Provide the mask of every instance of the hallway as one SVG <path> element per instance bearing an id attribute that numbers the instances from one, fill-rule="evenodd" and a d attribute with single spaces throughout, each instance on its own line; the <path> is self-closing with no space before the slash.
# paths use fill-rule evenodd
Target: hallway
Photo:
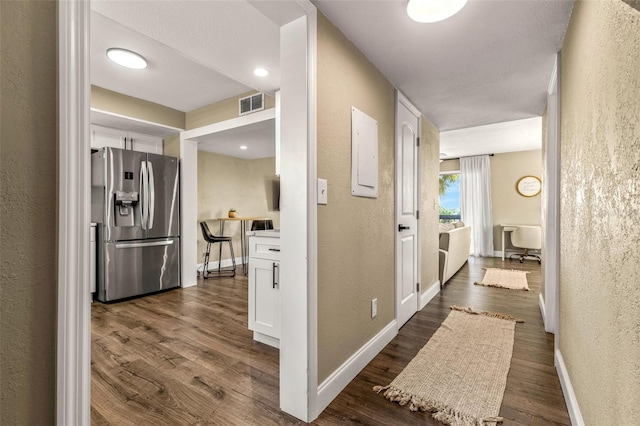
<path id="1" fill-rule="evenodd" d="M 526 321 L 516 327 L 514 351 L 500 414 L 505 419 L 502 425 L 533 425 L 556 424 L 569 425 L 570 421 L 560 385 L 553 363 L 553 335 L 545 333 L 538 303 L 541 280 L 540 266 L 534 261 L 526 261 L 523 265 L 516 261 L 503 261 L 498 258 L 470 258 L 469 262 L 447 282 L 444 288 L 425 308 L 414 315 L 399 332 L 397 337 L 357 376 L 329 406 L 314 424 L 322 425 L 335 424 L 397 425 L 404 424 L 415 424 L 442 425 L 426 413 L 413 412 L 374 393 L 371 388 L 376 385 L 387 385 L 398 375 L 429 339 L 449 313 L 451 305 L 510 314 Z M 530 291 L 524 292 L 474 285 L 474 281 L 480 281 L 484 275 L 483 267 L 490 267 L 531 271 L 527 275 Z"/>

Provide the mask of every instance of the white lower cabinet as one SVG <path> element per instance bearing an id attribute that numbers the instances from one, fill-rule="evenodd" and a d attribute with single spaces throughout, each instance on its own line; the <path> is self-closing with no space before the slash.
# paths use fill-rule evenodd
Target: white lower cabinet
<path id="1" fill-rule="evenodd" d="M 280 331 L 280 306 L 279 277 L 280 273 L 279 264 L 279 238 L 251 236 L 250 240 L 249 275 L 249 294 L 248 307 L 249 311 L 248 326 L 254 333 L 254 340 L 267 344 L 274 347 L 279 347 Z"/>

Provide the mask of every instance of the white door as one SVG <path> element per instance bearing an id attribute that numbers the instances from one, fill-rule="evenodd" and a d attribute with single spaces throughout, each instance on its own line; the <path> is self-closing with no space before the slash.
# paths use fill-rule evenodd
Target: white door
<path id="1" fill-rule="evenodd" d="M 418 279 L 418 222 L 417 218 L 418 200 L 418 160 L 419 112 L 401 93 L 397 91 L 396 116 L 396 282 L 396 304 L 398 327 L 404 325 L 413 315 L 417 310 L 419 298 Z"/>

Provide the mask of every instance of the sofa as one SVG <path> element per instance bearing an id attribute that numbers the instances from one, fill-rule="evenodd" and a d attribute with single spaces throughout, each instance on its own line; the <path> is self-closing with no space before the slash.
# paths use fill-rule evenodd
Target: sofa
<path id="1" fill-rule="evenodd" d="M 469 256 L 471 236 L 471 227 L 461 222 L 447 224 L 440 224 L 439 247 L 439 278 L 442 287 L 467 261 Z"/>

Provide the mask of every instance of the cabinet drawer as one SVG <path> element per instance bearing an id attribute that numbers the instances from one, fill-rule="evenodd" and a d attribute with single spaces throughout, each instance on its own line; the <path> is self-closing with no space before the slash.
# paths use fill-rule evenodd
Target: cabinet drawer
<path id="1" fill-rule="evenodd" d="M 253 236 L 249 238 L 249 258 L 256 258 L 272 260 L 280 260 L 280 242 L 279 238 Z"/>

